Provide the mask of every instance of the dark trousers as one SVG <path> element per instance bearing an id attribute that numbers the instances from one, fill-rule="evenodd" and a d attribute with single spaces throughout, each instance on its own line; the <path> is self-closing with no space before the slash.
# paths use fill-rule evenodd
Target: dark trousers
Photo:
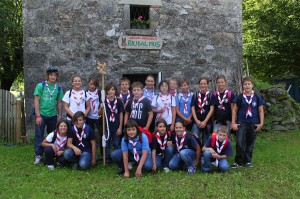
<path id="1" fill-rule="evenodd" d="M 90 129 L 91 127 L 94 131 L 95 127 L 94 127 L 95 125 L 99 133 L 100 137 L 99 148 L 100 146 L 100 152 L 101 156 L 103 154 L 102 141 L 102 119 L 100 118 L 101 119 L 96 119 L 86 118 L 86 124 L 90 126 Z"/>
<path id="2" fill-rule="evenodd" d="M 64 156 L 62 155 L 58 157 L 57 158 L 52 147 L 50 146 L 48 146 L 44 148 L 45 158 L 45 163 L 48 165 L 54 165 L 54 158 L 56 158 L 56 162 L 60 163 L 60 164 L 64 165 L 68 162 L 64 159 Z"/>

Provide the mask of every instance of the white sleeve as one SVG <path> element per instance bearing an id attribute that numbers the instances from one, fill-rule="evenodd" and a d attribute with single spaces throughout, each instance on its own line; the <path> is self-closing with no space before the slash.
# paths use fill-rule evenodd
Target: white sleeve
<path id="1" fill-rule="evenodd" d="M 52 132 L 45 138 L 47 142 L 51 143 L 53 139 L 54 135 L 54 132 Z"/>
<path id="2" fill-rule="evenodd" d="M 151 106 L 158 108 L 157 107 L 157 95 L 155 95 L 151 102 Z"/>
<path id="3" fill-rule="evenodd" d="M 62 101 L 67 103 L 70 104 L 70 101 L 69 96 L 70 90 L 68 90 L 65 94 L 63 98 L 62 97 Z"/>
<path id="4" fill-rule="evenodd" d="M 171 106 L 176 106 L 176 101 L 173 95 L 172 97 L 172 101 L 171 99 L 172 103 Z"/>

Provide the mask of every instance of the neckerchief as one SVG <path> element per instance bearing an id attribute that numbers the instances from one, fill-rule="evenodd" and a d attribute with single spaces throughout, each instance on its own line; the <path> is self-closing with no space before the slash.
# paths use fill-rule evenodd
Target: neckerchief
<path id="1" fill-rule="evenodd" d="M 221 100 L 220 93 L 218 90 L 217 95 L 219 102 L 219 107 L 218 105 L 219 109 L 224 110 L 225 110 L 225 106 L 223 106 L 223 104 L 228 92 L 228 90 L 226 89 L 222 98 Z"/>
<path id="2" fill-rule="evenodd" d="M 84 91 L 82 90 L 78 92 L 76 92 L 76 91 L 72 89 L 72 96 L 74 100 L 78 107 L 80 107 L 81 101 L 83 98 Z M 79 92 L 79 96 L 78 94 Z"/>
<path id="3" fill-rule="evenodd" d="M 134 118 L 135 115 L 137 111 L 136 109 L 138 108 L 139 104 L 144 98 L 144 96 L 140 97 L 142 98 L 138 98 L 140 99 L 136 102 L 138 103 L 135 103 L 135 99 L 132 99 L 132 110 L 130 116 L 130 118 Z"/>
<path id="4" fill-rule="evenodd" d="M 127 94 L 127 96 L 126 100 L 124 104 L 125 104 L 129 101 L 130 97 L 130 92 L 128 89 Z M 121 91 L 120 93 L 120 97 L 122 100 L 123 101 L 124 101 L 123 96 L 123 95 L 127 93 L 124 93 Z"/>
<path id="5" fill-rule="evenodd" d="M 175 88 L 174 92 L 171 92 L 170 90 L 169 94 L 174 97 L 177 95 L 177 90 Z"/>
<path id="6" fill-rule="evenodd" d="M 160 148 L 162 151 L 163 153 L 165 149 L 165 148 L 167 145 L 167 140 L 168 136 L 166 131 L 166 133 L 164 137 L 163 143 L 162 141 L 159 133 L 157 132 L 155 136 L 157 139 L 158 144 L 159 142 Z"/>
<path id="7" fill-rule="evenodd" d="M 85 147 L 83 143 L 82 144 L 82 139 L 85 133 L 84 131 L 85 129 L 85 125 L 84 123 L 81 134 L 80 136 L 79 134 L 76 126 L 74 124 L 74 130 L 76 134 L 76 136 L 80 142 L 78 145 L 78 146 L 81 145 L 84 147 Z"/>
<path id="8" fill-rule="evenodd" d="M 199 111 L 202 115 L 205 111 L 203 107 L 205 106 L 209 92 L 210 91 L 206 91 L 205 96 L 203 100 L 203 103 L 201 97 L 201 92 L 198 93 L 198 102 L 199 110 L 198 113 Z"/>
<path id="9" fill-rule="evenodd" d="M 170 108 L 167 103 L 171 96 L 168 94 L 165 98 L 164 100 L 163 97 L 163 96 L 160 92 L 159 96 L 163 104 L 163 108 L 164 106 L 166 111 L 167 110 L 169 116 L 170 110 Z M 163 113 L 161 113 L 157 115 L 157 118 L 160 119 L 162 117 Z"/>
<path id="10" fill-rule="evenodd" d="M 91 98 L 90 103 L 91 101 L 91 107 L 94 113 L 96 113 L 98 110 L 97 111 L 98 107 L 96 107 L 96 100 L 100 99 L 99 98 L 98 94 L 98 90 L 97 89 L 93 92 L 89 91 L 88 92 L 91 97 L 90 100 Z"/>
<path id="11" fill-rule="evenodd" d="M 154 89 L 154 88 L 150 90 L 147 89 L 145 85 L 144 90 L 145 94 L 146 93 L 147 98 L 151 100 L 152 102 L 152 98 L 153 100 L 155 94 Z M 152 93 L 152 97 L 151 97 L 149 93 L 151 92 Z"/>
<path id="12" fill-rule="evenodd" d="M 184 103 L 184 114 L 188 114 L 188 109 L 187 104 L 191 94 L 188 90 L 187 98 L 184 98 L 183 92 L 182 94 L 181 92 L 181 97 Z"/>
<path id="13" fill-rule="evenodd" d="M 67 136 L 61 136 L 59 131 L 57 131 L 56 143 L 58 148 L 58 150 L 59 152 L 62 148 L 63 150 L 64 145 L 65 145 L 67 140 Z"/>
<path id="14" fill-rule="evenodd" d="M 246 113 L 246 119 L 248 115 L 251 117 L 252 117 L 252 111 L 250 105 L 252 101 L 254 95 L 254 91 L 252 90 L 249 102 L 246 95 L 246 93 L 247 92 L 243 91 L 243 96 L 245 100 L 248 105 L 248 107 Z"/>
<path id="15" fill-rule="evenodd" d="M 110 121 L 113 122 L 115 121 L 115 114 L 114 116 L 115 112 L 115 111 L 117 103 L 117 99 L 118 98 L 114 97 L 114 103 L 112 108 L 110 102 L 110 101 L 108 97 L 106 98 L 106 102 L 109 108 L 111 113 L 110 114 Z"/>
<path id="16" fill-rule="evenodd" d="M 186 130 L 183 134 L 183 136 L 181 138 L 180 145 L 178 142 L 178 136 L 176 133 L 176 138 L 175 136 L 177 150 L 179 153 L 181 149 L 182 149 L 186 135 Z"/>
<path id="17" fill-rule="evenodd" d="M 223 141 L 221 147 L 219 146 L 218 135 L 216 137 L 216 145 L 217 153 L 220 154 L 224 147 L 226 143 L 226 139 Z M 218 160 L 217 158 L 215 162 L 216 164 L 217 166 L 218 164 Z"/>
<path id="18" fill-rule="evenodd" d="M 50 95 L 50 98 L 52 98 L 54 91 L 55 93 L 56 87 L 57 84 L 55 82 L 54 88 L 51 93 L 51 91 L 50 91 L 47 81 L 45 81 L 45 85 Z"/>
<path id="19" fill-rule="evenodd" d="M 129 143 L 132 144 L 134 157 L 134 159 L 137 163 L 139 160 L 139 155 L 136 149 L 136 145 L 138 140 L 133 140 L 129 139 Z"/>

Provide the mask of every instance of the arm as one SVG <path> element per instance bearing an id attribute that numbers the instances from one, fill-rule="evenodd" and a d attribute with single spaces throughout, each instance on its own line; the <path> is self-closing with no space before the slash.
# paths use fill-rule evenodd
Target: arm
<path id="1" fill-rule="evenodd" d="M 42 123 L 42 118 L 40 112 L 39 103 L 40 97 L 38 96 L 34 96 L 34 106 L 36 117 L 36 123 L 39 127 Z"/>
<path id="2" fill-rule="evenodd" d="M 201 121 L 201 126 L 199 127 L 204 128 L 205 128 L 207 123 L 212 116 L 214 111 L 214 106 L 210 106 L 210 110 L 205 119 L 202 123 Z"/>
<path id="3" fill-rule="evenodd" d="M 202 151 L 204 152 L 208 150 L 212 153 L 210 154 L 216 154 L 216 153 L 213 148 L 209 147 L 203 146 Z"/>
<path id="4" fill-rule="evenodd" d="M 238 107 L 236 103 L 234 103 L 233 106 L 232 111 L 232 115 L 231 128 L 236 131 L 237 129 L 238 131 L 238 126 L 236 122 L 237 118 L 237 115 Z"/>
<path id="5" fill-rule="evenodd" d="M 123 156 L 124 172 L 125 170 L 124 174 L 124 177 L 127 177 L 127 179 L 130 175 L 128 167 L 128 151 L 124 152 L 122 152 Z"/>
<path id="6" fill-rule="evenodd" d="M 172 123 L 170 129 L 172 131 L 174 131 L 175 122 L 176 118 L 176 106 L 172 106 L 171 108 L 172 112 Z"/>
<path id="7" fill-rule="evenodd" d="M 57 104 L 58 118 L 61 118 L 62 116 L 62 102 L 63 101 L 59 100 L 58 99 Z"/>
<path id="8" fill-rule="evenodd" d="M 95 166 L 96 164 L 96 140 L 91 140 L 92 150 L 92 165 Z"/>
<path id="9" fill-rule="evenodd" d="M 196 161 L 195 166 L 197 167 L 198 166 L 201 153 L 201 149 L 198 143 L 196 146 Z"/>
<path id="10" fill-rule="evenodd" d="M 148 130 L 152 122 L 153 116 L 153 112 L 151 111 L 149 112 L 148 113 L 148 118 L 146 126 L 145 125 L 144 129 Z"/>
<path id="11" fill-rule="evenodd" d="M 125 111 L 124 122 L 124 127 L 125 125 L 128 120 L 128 114 L 130 113 L 126 112 Z"/>
<path id="12" fill-rule="evenodd" d="M 143 150 L 142 152 L 142 156 L 141 158 L 135 174 L 136 177 L 138 178 L 142 177 L 142 168 L 146 160 L 148 155 L 148 151 L 147 150 Z"/>
<path id="13" fill-rule="evenodd" d="M 152 157 L 153 165 L 152 169 L 155 173 L 157 169 L 156 162 L 156 149 L 153 149 L 152 152 Z"/>
<path id="14" fill-rule="evenodd" d="M 68 138 L 67 145 L 67 147 L 72 149 L 77 156 L 81 155 L 81 150 L 75 146 L 74 146 L 72 142 L 73 142 L 73 138 Z"/>
<path id="15" fill-rule="evenodd" d="M 41 145 L 41 146 L 45 148 L 45 147 L 50 146 L 52 147 L 55 153 L 56 155 L 58 151 L 58 150 L 56 146 L 55 147 L 54 143 L 50 143 L 46 140 L 48 139 L 44 139 Z"/>
<path id="16" fill-rule="evenodd" d="M 73 114 L 69 108 L 69 103 L 65 102 L 64 103 L 64 108 L 66 112 L 69 116 L 73 117 L 74 114 Z"/>
<path id="17" fill-rule="evenodd" d="M 195 106 L 192 106 L 192 114 L 195 122 L 198 127 L 199 129 L 200 127 L 201 122 L 202 121 L 198 120 L 196 113 Z"/>
<path id="18" fill-rule="evenodd" d="M 86 106 L 85 115 L 86 117 L 90 111 L 90 99 L 89 99 L 85 102 Z"/>
<path id="19" fill-rule="evenodd" d="M 120 120 L 119 123 L 119 127 L 117 131 L 117 134 L 120 135 L 122 134 L 122 128 L 123 124 L 122 126 L 123 122 L 123 112 L 120 112 L 119 115 Z"/>
<path id="20" fill-rule="evenodd" d="M 218 160 L 222 159 L 226 159 L 228 157 L 225 155 L 220 155 L 216 153 L 217 154 L 212 154 L 212 157 L 218 159 Z"/>
<path id="21" fill-rule="evenodd" d="M 264 124 L 264 112 L 263 105 L 261 105 L 261 107 L 260 105 L 258 109 L 259 113 L 260 123 L 258 124 L 256 130 L 254 131 L 259 132 L 261 130 Z"/>
<path id="22" fill-rule="evenodd" d="M 163 113 L 165 109 L 164 105 L 161 109 L 157 109 L 157 108 L 152 106 L 152 111 L 155 113 Z"/>

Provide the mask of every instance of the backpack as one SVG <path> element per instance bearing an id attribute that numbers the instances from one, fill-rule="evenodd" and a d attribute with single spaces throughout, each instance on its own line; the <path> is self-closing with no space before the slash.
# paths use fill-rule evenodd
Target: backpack
<path id="1" fill-rule="evenodd" d="M 51 143 L 54 143 L 56 141 L 57 135 L 57 131 L 55 129 L 54 133 Z"/>
<path id="2" fill-rule="evenodd" d="M 211 145 L 210 143 L 211 148 L 214 148 L 216 143 L 216 140 L 217 132 L 213 132 L 211 138 Z M 225 140 L 226 141 L 224 145 L 224 149 L 223 147 L 224 150 L 228 144 L 229 140 L 227 136 Z"/>
<path id="3" fill-rule="evenodd" d="M 149 130 L 144 129 L 140 126 L 138 126 L 139 130 L 147 136 L 149 144 L 149 146 L 152 142 L 153 135 L 152 134 Z M 141 138 L 141 136 L 139 141 L 142 142 Z"/>

